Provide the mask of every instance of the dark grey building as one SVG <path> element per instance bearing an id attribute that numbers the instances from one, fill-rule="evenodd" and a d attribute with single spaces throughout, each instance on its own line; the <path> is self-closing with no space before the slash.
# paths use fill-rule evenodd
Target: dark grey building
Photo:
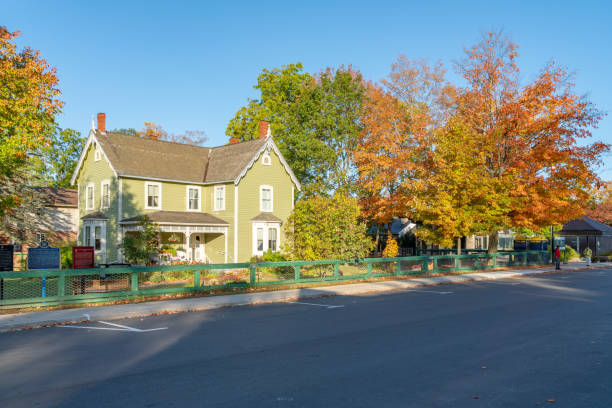
<path id="1" fill-rule="evenodd" d="M 612 227 L 588 217 L 583 217 L 566 223 L 558 234 L 566 238 L 566 244 L 573 248 L 582 256 L 587 246 L 592 250 L 593 256 L 597 256 L 612 251 Z"/>

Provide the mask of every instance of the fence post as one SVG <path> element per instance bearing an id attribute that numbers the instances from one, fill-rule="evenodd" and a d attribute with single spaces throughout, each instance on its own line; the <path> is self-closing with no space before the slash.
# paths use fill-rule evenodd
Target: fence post
<path id="1" fill-rule="evenodd" d="M 60 272 L 60 274 L 58 277 L 58 290 L 57 295 L 61 297 L 65 296 L 65 274 L 62 272 Z"/>
<path id="2" fill-rule="evenodd" d="M 429 268 L 428 269 L 429 258 L 427 258 L 423 260 L 422 265 L 422 270 L 421 272 L 425 274 L 427 273 Z"/>
<path id="3" fill-rule="evenodd" d="M 200 287 L 201 271 L 200 269 L 196 269 L 195 271 L 194 269 L 194 288 L 198 288 Z"/>
<path id="4" fill-rule="evenodd" d="M 138 291 L 138 271 L 132 271 L 131 274 L 131 291 Z"/>
<path id="5" fill-rule="evenodd" d="M 523 261 L 523 265 L 528 265 L 528 254 L 529 253 L 525 252 L 522 254 L 524 258 Z"/>
<path id="6" fill-rule="evenodd" d="M 460 263 L 460 259 L 458 255 L 456 255 L 454 259 L 455 263 L 454 261 L 454 268 L 456 272 L 459 268 Z"/>
<path id="7" fill-rule="evenodd" d="M 496 268 L 497 266 L 497 253 L 493 253 L 495 254 L 492 254 L 493 260 L 493 268 Z"/>
<path id="8" fill-rule="evenodd" d="M 436 273 L 438 270 L 438 264 L 437 259 L 436 257 L 432 257 L 433 261 L 433 268 L 432 272 Z"/>
<path id="9" fill-rule="evenodd" d="M 398 276 L 401 275 L 401 260 L 399 259 L 397 259 L 396 273 L 394 274 Z"/>
<path id="10" fill-rule="evenodd" d="M 301 274 L 300 265 L 296 265 L 294 268 L 295 272 L 295 277 L 294 277 L 296 281 L 299 281 L 301 278 Z"/>
<path id="11" fill-rule="evenodd" d="M 339 276 L 339 264 L 335 263 L 334 266 L 334 278 L 338 278 Z"/>
<path id="12" fill-rule="evenodd" d="M 255 263 L 251 263 L 249 266 L 250 268 L 250 286 L 252 286 L 252 287 L 256 285 L 256 270 L 257 268 Z"/>

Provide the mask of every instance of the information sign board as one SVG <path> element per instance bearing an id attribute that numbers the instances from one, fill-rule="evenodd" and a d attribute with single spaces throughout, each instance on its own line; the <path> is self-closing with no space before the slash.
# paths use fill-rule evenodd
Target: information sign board
<path id="1" fill-rule="evenodd" d="M 76 246 L 72 248 L 73 269 L 94 268 L 94 246 Z"/>
<path id="2" fill-rule="evenodd" d="M 49 247 L 48 243 L 43 241 L 39 247 L 31 248 L 28 249 L 28 269 L 60 269 L 60 249 Z"/>

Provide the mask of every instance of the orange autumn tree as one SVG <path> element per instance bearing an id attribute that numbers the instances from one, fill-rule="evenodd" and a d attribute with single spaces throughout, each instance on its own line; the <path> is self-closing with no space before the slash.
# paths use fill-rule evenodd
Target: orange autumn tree
<path id="1" fill-rule="evenodd" d="M 27 47 L 19 50 L 15 42 L 20 32 L 10 32 L 4 27 L 0 26 L 0 182 L 3 187 L 15 182 L 11 179 L 22 171 L 28 162 L 28 155 L 33 151 L 49 143 L 54 127 L 55 116 L 60 112 L 63 103 L 57 99 L 60 92 L 57 87 L 58 81 L 55 68 L 50 67 L 46 60 L 41 57 L 39 52 Z M 11 189 L 3 188 L 0 197 L 0 217 L 4 216 L 5 212 L 22 204 L 23 200 L 19 194 L 7 193 Z"/>
<path id="2" fill-rule="evenodd" d="M 387 90 L 373 88 L 364 112 L 362 142 L 356 152 L 365 212 L 372 220 L 386 220 L 400 214 L 424 223 L 418 234 L 422 239 L 448 246 L 453 240 L 474 233 L 491 234 L 491 250 L 497 250 L 497 231 L 504 227 L 534 228 L 563 222 L 583 214 L 591 186 L 599 180 L 593 170 L 608 147 L 600 142 L 580 148 L 576 143 L 578 139 L 590 136 L 590 130 L 601 119 L 601 113 L 584 97 L 577 96 L 566 71 L 550 63 L 532 83 L 521 86 L 518 79 L 519 71 L 516 65 L 517 46 L 501 33 L 488 33 L 482 41 L 466 51 L 467 57 L 456 66 L 468 84 L 462 87 L 453 87 L 444 82 L 442 69 L 438 66 L 437 71 L 425 65 L 399 59 L 385 85 Z"/>
<path id="3" fill-rule="evenodd" d="M 601 154 L 610 148 L 606 144 L 598 143 L 578 147 L 577 140 L 591 136 L 591 130 L 599 121 L 603 115 L 586 97 L 575 94 L 571 75 L 554 63 L 548 64 L 534 81 L 523 86 L 519 82 L 519 69 L 516 64 L 518 46 L 501 32 L 486 34 L 481 42 L 466 50 L 466 58 L 457 64 L 458 71 L 468 83 L 460 89 L 456 98 L 455 119 L 465 127 L 466 133 L 476 140 L 478 153 L 484 157 L 483 168 L 491 179 L 496 179 L 504 188 L 500 196 L 509 199 L 508 223 L 510 227 L 535 229 L 553 224 L 560 224 L 584 214 L 592 186 L 599 181 L 594 169 L 600 162 Z M 497 249 L 497 229 L 488 229 L 492 251 Z"/>
<path id="4" fill-rule="evenodd" d="M 594 202 L 592 207 L 587 211 L 586 215 L 598 221 L 612 226 L 612 182 L 608 180 L 594 195 Z"/>

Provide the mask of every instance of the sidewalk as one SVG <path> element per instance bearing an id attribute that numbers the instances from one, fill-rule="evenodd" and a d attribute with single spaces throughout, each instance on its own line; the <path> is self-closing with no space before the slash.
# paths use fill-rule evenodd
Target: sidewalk
<path id="1" fill-rule="evenodd" d="M 0 315 L 0 332 L 62 324 L 77 323 L 87 321 L 110 320 L 147 316 L 154 314 L 174 313 L 206 310 L 229 307 L 291 301 L 330 296 L 355 295 L 369 293 L 418 288 L 417 287 L 487 280 L 492 280 L 535 275 L 554 272 L 554 266 L 535 269 L 482 272 L 447 276 L 349 284 L 311 288 L 294 289 L 242 294 L 193 298 L 93 307 Z M 586 262 L 576 262 L 563 265 L 561 272 L 575 271 L 587 269 Z M 611 267 L 612 263 L 595 263 L 588 269 Z"/>

